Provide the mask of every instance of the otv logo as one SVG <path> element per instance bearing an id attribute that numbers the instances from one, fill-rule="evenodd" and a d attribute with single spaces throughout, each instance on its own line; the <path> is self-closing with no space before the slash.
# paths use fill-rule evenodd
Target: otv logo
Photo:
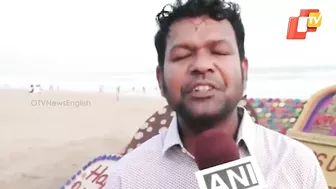
<path id="1" fill-rule="evenodd" d="M 306 39 L 306 36 L 307 32 L 316 32 L 317 28 L 321 26 L 322 20 L 322 16 L 318 9 L 302 9 L 299 16 L 297 17 L 290 17 L 289 20 L 287 34 L 287 39 L 291 40 L 294 39 L 302 39 L 300 40 Z"/>

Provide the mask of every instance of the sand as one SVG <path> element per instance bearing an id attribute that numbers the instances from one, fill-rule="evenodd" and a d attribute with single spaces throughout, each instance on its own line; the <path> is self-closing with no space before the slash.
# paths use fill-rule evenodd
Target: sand
<path id="1" fill-rule="evenodd" d="M 42 94 L 30 94 L 26 91 L 14 90 L 0 90 L 0 125 L 1 129 L 0 134 L 0 183 L 1 189 L 46 189 L 59 188 L 74 173 L 90 160 L 96 156 L 103 154 L 116 154 L 120 152 L 131 139 L 139 126 L 153 113 L 165 105 L 165 101 L 159 98 L 137 97 L 128 97 L 122 96 L 118 102 L 114 94 L 98 93 L 52 92 L 45 92 Z M 39 102 L 35 100 L 50 100 L 54 103 L 61 103 L 64 101 L 82 103 L 79 107 L 62 105 L 52 106 L 45 104 L 35 105 L 33 104 Z"/>

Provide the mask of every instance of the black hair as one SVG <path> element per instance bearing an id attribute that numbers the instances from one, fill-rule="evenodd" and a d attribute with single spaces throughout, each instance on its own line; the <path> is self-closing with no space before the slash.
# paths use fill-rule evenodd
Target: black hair
<path id="1" fill-rule="evenodd" d="M 232 2 L 228 2 L 224 0 L 189 0 L 185 3 L 182 2 L 182 0 L 176 0 L 175 4 L 169 4 L 163 7 L 163 9 L 157 14 L 156 19 L 159 29 L 155 36 L 155 46 L 158 56 L 158 61 L 159 67 L 163 68 L 164 63 L 166 46 L 166 42 L 170 26 L 177 21 L 185 18 L 196 17 L 206 15 L 215 20 L 218 21 L 226 19 L 230 22 L 234 30 L 240 57 L 241 60 L 245 59 L 245 51 L 244 47 L 245 35 L 244 27 L 241 19 L 240 12 L 240 6 L 237 4 Z M 172 10 L 167 10 L 168 7 Z"/>

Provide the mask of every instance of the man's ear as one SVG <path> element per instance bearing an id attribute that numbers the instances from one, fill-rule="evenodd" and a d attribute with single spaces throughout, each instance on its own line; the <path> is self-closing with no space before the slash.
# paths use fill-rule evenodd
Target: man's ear
<path id="1" fill-rule="evenodd" d="M 163 71 L 163 67 L 157 66 L 156 71 L 156 76 L 159 88 L 160 88 L 161 96 L 165 97 L 163 90 L 163 81 L 164 83 L 163 74 L 164 74 Z"/>
<path id="2" fill-rule="evenodd" d="M 244 85 L 244 90 L 246 90 L 248 77 L 248 60 L 246 57 L 242 62 L 241 64 L 242 72 L 243 83 Z"/>

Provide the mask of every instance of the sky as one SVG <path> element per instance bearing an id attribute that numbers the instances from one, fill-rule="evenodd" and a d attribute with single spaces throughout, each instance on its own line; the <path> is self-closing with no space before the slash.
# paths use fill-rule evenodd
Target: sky
<path id="1" fill-rule="evenodd" d="M 109 73 L 118 72 L 133 72 L 154 71 L 157 64 L 156 53 L 154 46 L 154 35 L 157 29 L 155 21 L 155 16 L 162 8 L 166 4 L 173 2 L 166 0 L 145 1 L 133 0 L 122 1 L 102 0 L 13 0 L 8 1 L 2 0 L 0 4 L 0 77 L 5 76 L 24 74 L 28 75 L 45 74 L 53 74 L 61 77 L 60 73 L 68 73 L 105 72 Z M 246 52 L 251 69 L 262 70 L 267 67 L 280 67 L 289 71 L 293 68 L 298 69 L 313 66 L 323 70 L 336 70 L 336 54 L 333 49 L 336 42 L 336 13 L 332 0 L 283 0 L 279 1 L 265 0 L 235 0 L 242 6 L 242 17 L 246 32 Z M 322 25 L 316 33 L 307 33 L 307 40 L 291 41 L 286 39 L 286 35 L 289 17 L 298 15 L 300 10 L 306 8 L 319 8 L 323 18 Z"/>

